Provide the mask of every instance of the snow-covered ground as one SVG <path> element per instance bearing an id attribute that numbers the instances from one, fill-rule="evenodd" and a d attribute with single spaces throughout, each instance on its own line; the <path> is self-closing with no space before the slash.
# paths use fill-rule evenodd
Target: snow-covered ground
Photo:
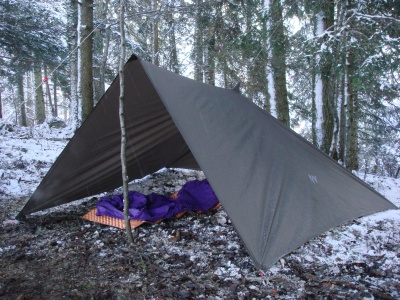
<path id="1" fill-rule="evenodd" d="M 47 123 L 33 128 L 21 128 L 8 124 L 0 123 L 0 174 L 1 178 L 0 189 L 0 197 L 24 197 L 29 195 L 34 191 L 41 179 L 46 173 L 51 165 L 63 149 L 68 141 L 67 138 L 72 136 L 72 131 L 67 129 L 50 128 Z"/>
<path id="2" fill-rule="evenodd" d="M 51 128 L 46 124 L 33 128 L 22 128 L 14 126 L 7 129 L 5 125 L 0 123 L 0 196 L 9 198 L 28 197 L 32 194 L 41 180 L 73 134 L 70 129 Z M 352 259 L 357 256 L 376 255 L 382 255 L 387 253 L 383 250 L 374 248 L 374 241 L 387 239 L 400 241 L 400 210 L 390 210 L 358 219 L 356 224 L 337 229 L 325 237 L 325 241 L 335 255 L 331 255 L 330 259 L 337 261 Z M 360 178 L 365 180 L 368 184 L 400 208 L 400 179 L 360 174 Z M 361 235 L 366 236 L 371 240 L 361 244 L 352 242 Z M 381 224 L 379 233 L 368 229 L 375 224 Z M 352 251 L 345 251 L 348 243 L 352 244 Z M 181 185 L 186 181 L 182 180 Z M 324 257 L 317 257 L 318 260 Z"/>
<path id="3" fill-rule="evenodd" d="M 363 280 L 364 285 L 372 287 L 383 287 L 390 284 L 390 297 L 400 297 L 400 293 L 392 290 L 394 285 L 400 288 L 400 210 L 389 210 L 360 218 L 350 223 L 334 228 L 314 239 L 280 260 L 269 271 L 265 273 L 264 284 L 268 286 L 277 274 L 284 274 L 289 268 L 296 269 L 296 264 L 300 265 L 304 276 L 315 276 L 320 281 L 326 280 L 322 276 L 341 274 L 352 274 L 352 281 Z M 0 198 L 3 204 L 18 198 L 27 200 L 58 155 L 63 149 L 72 134 L 72 130 L 50 128 L 46 125 L 32 129 L 13 127 L 0 123 Z M 364 179 L 371 186 L 400 208 L 400 179 L 391 178 L 360 174 L 360 178 Z M 227 261 L 224 267 L 216 270 L 214 274 L 239 280 L 243 273 L 235 263 Z M 166 193 L 172 192 L 163 187 L 155 187 L 150 178 L 131 184 L 143 189 L 143 185 L 155 192 Z M 216 213 L 216 228 L 223 226 L 228 217 L 222 209 Z M 240 247 L 238 243 L 226 241 L 228 246 L 234 248 Z M 181 177 L 173 186 L 183 185 L 185 181 Z M 187 175 L 197 178 L 202 175 L 189 172 Z M 199 261 L 196 257 L 196 251 L 187 254 Z M 327 279 L 327 286 L 338 284 Z M 304 270 L 314 270 L 305 275 Z M 201 225 L 192 225 L 199 226 L 196 230 L 201 231 Z M 222 220 L 220 225 L 217 220 Z"/>

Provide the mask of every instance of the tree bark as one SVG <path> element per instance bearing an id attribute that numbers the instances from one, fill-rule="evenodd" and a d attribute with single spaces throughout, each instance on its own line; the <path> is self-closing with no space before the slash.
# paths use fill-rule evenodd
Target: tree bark
<path id="1" fill-rule="evenodd" d="M 340 91 L 341 95 L 340 100 L 340 110 L 339 127 L 339 131 L 338 152 L 338 160 L 342 162 L 345 162 L 345 152 L 346 130 L 346 100 L 345 87 L 346 89 L 345 78 L 346 74 L 342 74 L 341 82 L 340 87 Z"/>
<path id="2" fill-rule="evenodd" d="M 194 80 L 202 82 L 204 81 L 203 66 L 203 31 L 201 21 L 201 11 L 199 7 L 199 5 L 204 1 L 202 0 L 196 0 L 195 4 L 196 6 L 196 14 L 195 27 L 194 36 L 195 34 L 194 41 L 193 53 L 194 61 Z"/>
<path id="3" fill-rule="evenodd" d="M 334 111 L 335 107 L 334 100 L 334 89 L 335 81 L 333 78 L 332 62 L 333 56 L 331 51 L 322 50 L 321 45 L 327 42 L 328 32 L 333 30 L 334 20 L 334 2 L 331 0 L 324 0 L 312 3 L 313 7 L 314 21 L 314 38 L 316 41 L 316 46 L 313 58 L 313 83 L 312 124 L 313 144 L 320 148 L 325 154 L 330 154 L 334 131 Z"/>
<path id="4" fill-rule="evenodd" d="M 105 92 L 105 73 L 107 64 L 107 60 L 109 49 L 109 45 L 111 32 L 111 28 L 109 25 L 106 29 L 106 34 L 105 38 L 103 51 L 102 62 L 100 72 L 100 90 L 102 96 Z"/>
<path id="5" fill-rule="evenodd" d="M 69 61 L 70 91 L 70 100 L 69 111 L 70 109 L 69 118 L 69 123 L 71 127 L 76 129 L 78 127 L 79 121 L 78 106 L 79 108 L 78 85 L 78 55 L 76 50 L 77 42 L 78 9 L 78 5 L 76 0 L 70 0 L 70 3 L 68 11 L 68 28 L 67 26 L 68 34 L 68 49 L 71 53 Z"/>
<path id="6" fill-rule="evenodd" d="M 124 206 L 124 215 L 126 232 L 129 243 L 133 244 L 133 237 L 130 224 L 129 209 L 128 184 L 129 181 L 127 169 L 126 154 L 126 132 L 125 128 L 124 105 L 125 96 L 124 91 L 125 80 L 124 76 L 125 54 L 126 49 L 125 34 L 125 26 L 124 22 L 125 10 L 125 0 L 120 0 L 120 26 L 121 48 L 121 52 L 119 64 L 119 81 L 120 85 L 119 108 L 119 112 L 121 132 L 121 155 L 122 177 L 123 184 Z"/>
<path id="7" fill-rule="evenodd" d="M 34 125 L 34 118 L 33 114 L 30 113 L 33 111 L 34 111 L 33 98 L 32 100 L 33 94 L 33 90 L 34 92 L 33 85 L 34 85 L 32 81 L 33 79 L 33 73 L 34 72 L 30 71 L 26 73 L 26 85 L 27 95 L 26 99 L 27 117 L 27 122 L 28 126 L 30 126 Z"/>
<path id="8" fill-rule="evenodd" d="M 323 135 L 322 146 L 321 148 L 325 153 L 330 154 L 332 143 L 334 127 L 334 111 L 335 107 L 334 102 L 334 83 L 335 81 L 333 77 L 332 66 L 332 54 L 328 50 L 324 54 L 324 58 L 321 70 L 321 76 L 323 87 L 322 93 L 323 115 Z M 326 0 L 323 2 L 324 28 L 325 31 L 331 31 L 334 24 L 334 1 L 330 0 Z M 323 40 L 326 40 L 325 36 Z"/>
<path id="9" fill-rule="evenodd" d="M 108 52 L 110 33 L 110 27 L 108 24 L 105 29 L 101 28 L 95 30 L 93 52 L 94 60 L 93 75 L 94 79 L 93 83 L 94 97 L 94 104 L 95 106 L 105 92 L 104 85 L 104 77 Z M 108 13 L 110 0 L 98 0 L 95 12 L 95 19 L 101 22 L 105 22 Z"/>
<path id="10" fill-rule="evenodd" d="M 105 92 L 105 74 L 109 49 L 110 40 L 111 32 L 111 27 L 107 26 L 105 30 L 105 36 L 103 40 L 104 42 L 102 57 L 100 69 L 100 93 L 102 96 Z M 105 9 L 109 10 L 108 9 L 108 6 L 109 0 L 107 0 L 105 4 Z M 106 14 L 104 14 L 105 18 Z"/>
<path id="11" fill-rule="evenodd" d="M 276 97 L 276 102 L 277 118 L 289 127 L 290 125 L 289 108 L 286 83 L 286 40 L 284 30 L 282 7 L 280 0 L 271 0 L 271 24 L 272 34 L 270 35 L 271 39 L 272 55 L 271 59 Z"/>
<path id="12" fill-rule="evenodd" d="M 347 122 L 346 117 L 346 109 L 348 100 L 347 87 L 347 58 L 346 54 L 347 42 L 347 30 L 344 30 L 340 38 L 337 51 L 339 54 L 338 56 L 340 65 L 344 67 L 343 71 L 339 72 L 340 88 L 338 93 L 341 102 L 337 104 L 340 105 L 339 116 L 339 130 L 338 153 L 338 160 L 343 163 L 347 162 L 345 157 L 346 153 L 346 141 L 347 135 L 346 126 Z M 340 27 L 344 26 L 345 7 L 343 2 L 338 2 L 337 9 L 337 19 L 336 26 L 340 28 Z"/>
<path id="13" fill-rule="evenodd" d="M 215 85 L 215 78 L 216 56 L 216 40 L 217 30 L 219 30 L 218 26 L 221 22 L 221 15 L 222 3 L 216 3 L 216 18 L 214 28 L 211 28 L 208 33 L 207 40 L 205 43 L 204 52 L 204 72 L 205 82 L 211 85 Z"/>
<path id="14" fill-rule="evenodd" d="M 266 101 L 267 104 L 265 106 L 269 113 L 276 118 L 278 118 L 276 104 L 276 94 L 275 87 L 274 74 L 272 64 L 272 54 L 271 35 L 273 34 L 273 30 L 271 27 L 271 10 L 272 0 L 265 0 L 264 4 L 266 15 L 265 21 L 266 43 L 264 44 L 268 45 L 267 54 L 266 75 L 267 86 Z"/>
<path id="15" fill-rule="evenodd" d="M 19 125 L 27 127 L 26 112 L 25 104 L 24 93 L 23 74 L 18 74 L 17 81 L 18 97 Z"/>
<path id="16" fill-rule="evenodd" d="M 93 39 L 92 35 L 93 25 L 93 0 L 82 0 L 81 11 L 81 53 L 81 84 L 82 106 L 82 121 L 84 121 L 93 109 L 93 70 L 92 72 L 93 64 Z"/>
<path id="17" fill-rule="evenodd" d="M 53 92 L 54 108 L 54 116 L 57 117 L 58 117 L 58 103 L 57 90 L 57 86 L 56 81 L 57 83 L 57 77 L 56 73 L 53 73 Z"/>
<path id="18" fill-rule="evenodd" d="M 1 95 L 3 91 L 1 89 L 0 92 L 0 119 L 4 118 L 3 117 L 2 110 L 2 99 Z"/>
<path id="19" fill-rule="evenodd" d="M 157 7 L 158 5 L 157 0 L 152 0 L 152 9 L 155 13 L 155 18 L 153 26 L 153 64 L 157 66 L 161 65 L 160 64 L 159 57 L 159 31 Z"/>
<path id="20" fill-rule="evenodd" d="M 347 154 L 346 156 L 347 160 L 346 165 L 349 170 L 358 170 L 359 167 L 358 156 L 358 97 L 357 92 L 354 87 L 355 67 L 354 54 L 352 49 L 349 49 L 348 58 L 348 80 L 347 85 L 348 101 L 347 105 L 348 113 L 348 129 L 347 150 Z"/>
<path id="21" fill-rule="evenodd" d="M 34 80 L 36 89 L 35 92 L 35 116 L 36 124 L 42 124 L 45 120 L 46 117 L 45 112 L 44 98 L 42 84 L 42 76 L 41 69 L 40 65 L 35 65 L 34 70 Z"/>
<path id="22" fill-rule="evenodd" d="M 358 97 L 358 93 L 355 87 L 356 81 L 356 72 L 357 68 L 356 63 L 355 49 L 351 47 L 350 43 L 348 43 L 347 52 L 347 98 L 347 111 L 348 115 L 347 122 L 347 132 L 346 163 L 346 167 L 350 170 L 358 170 L 359 166 L 358 155 L 358 120 L 359 116 L 358 114 L 359 108 Z M 348 16 L 354 7 L 351 0 L 348 0 L 347 5 Z M 350 20 L 349 27 L 354 26 Z M 351 39 L 350 33 L 346 38 Z"/>
<path id="23" fill-rule="evenodd" d="M 49 80 L 47 72 L 47 68 L 45 65 L 44 70 L 45 81 L 46 91 L 47 95 L 50 108 L 51 108 L 51 112 L 53 117 L 55 116 L 55 112 L 53 103 L 52 101 L 50 88 L 49 84 Z"/>
<path id="24" fill-rule="evenodd" d="M 169 15 L 169 35 L 171 52 L 170 67 L 171 70 L 177 74 L 179 74 L 179 69 L 178 56 L 176 44 L 175 33 L 175 20 L 174 20 L 172 12 Z M 171 6 L 172 11 L 174 9 L 173 2 Z"/>
<path id="25" fill-rule="evenodd" d="M 215 63 L 214 59 L 215 59 L 214 55 L 213 55 L 215 47 L 215 38 L 213 33 L 209 38 L 209 40 L 204 47 L 203 52 L 204 50 L 204 64 L 203 68 L 204 72 L 204 77 L 205 83 L 212 85 L 215 85 L 215 78 L 214 73 Z"/>
<path id="26" fill-rule="evenodd" d="M 397 179 L 400 172 L 400 167 L 398 167 L 396 172 L 394 178 Z"/>
<path id="27" fill-rule="evenodd" d="M 318 116 L 317 109 L 317 95 L 318 89 L 317 91 L 316 85 L 318 80 L 316 72 L 317 71 L 316 64 L 316 57 L 314 54 L 311 59 L 312 69 L 312 80 L 311 84 L 312 88 L 312 93 L 311 114 L 311 126 L 312 142 L 315 147 L 319 148 L 320 139 L 318 138 L 321 128 L 318 128 L 317 121 L 317 114 Z"/>

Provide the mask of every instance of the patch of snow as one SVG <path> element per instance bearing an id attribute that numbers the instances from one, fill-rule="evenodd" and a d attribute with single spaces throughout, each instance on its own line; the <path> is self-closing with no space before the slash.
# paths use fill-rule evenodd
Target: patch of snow
<path id="1" fill-rule="evenodd" d="M 232 278 L 240 279 L 241 278 L 240 269 L 230 261 L 227 261 L 225 266 L 218 268 L 215 272 L 216 275 L 225 277 L 225 280 L 228 280 Z"/>

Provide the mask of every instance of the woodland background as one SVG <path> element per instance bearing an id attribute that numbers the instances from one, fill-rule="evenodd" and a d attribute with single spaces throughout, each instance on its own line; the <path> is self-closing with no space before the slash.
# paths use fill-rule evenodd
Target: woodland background
<path id="1" fill-rule="evenodd" d="M 125 22 L 126 28 L 127 56 L 134 54 L 159 66 L 202 82 L 226 88 L 233 88 L 240 80 L 242 93 L 258 105 L 272 114 L 350 170 L 361 170 L 369 173 L 397 177 L 400 170 L 400 68 L 400 2 L 395 0 L 323 0 L 319 1 L 259 0 L 191 0 L 126 0 Z M 2 124 L 11 123 L 23 126 L 34 126 L 55 118 L 61 119 L 69 126 L 76 129 L 87 116 L 117 74 L 120 54 L 119 0 L 46 0 L 36 1 L 14 0 L 0 0 L 0 117 Z"/>

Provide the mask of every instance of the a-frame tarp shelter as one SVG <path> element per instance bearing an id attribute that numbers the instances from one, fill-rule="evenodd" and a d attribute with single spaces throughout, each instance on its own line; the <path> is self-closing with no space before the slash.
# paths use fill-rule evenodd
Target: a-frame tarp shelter
<path id="1" fill-rule="evenodd" d="M 292 251 L 310 239 L 333 227 L 363 215 L 388 209 L 396 209 L 394 205 L 266 112 L 235 91 L 216 87 L 191 80 L 132 57 L 125 66 L 125 115 L 127 130 L 127 147 L 128 173 L 131 180 L 142 177 L 165 167 L 202 169 L 246 246 L 256 266 L 265 269 L 286 254 Z M 21 212 L 21 216 L 102 192 L 121 186 L 120 143 L 119 117 L 118 113 L 119 81 L 117 77 L 88 118 L 70 141 Z"/>

